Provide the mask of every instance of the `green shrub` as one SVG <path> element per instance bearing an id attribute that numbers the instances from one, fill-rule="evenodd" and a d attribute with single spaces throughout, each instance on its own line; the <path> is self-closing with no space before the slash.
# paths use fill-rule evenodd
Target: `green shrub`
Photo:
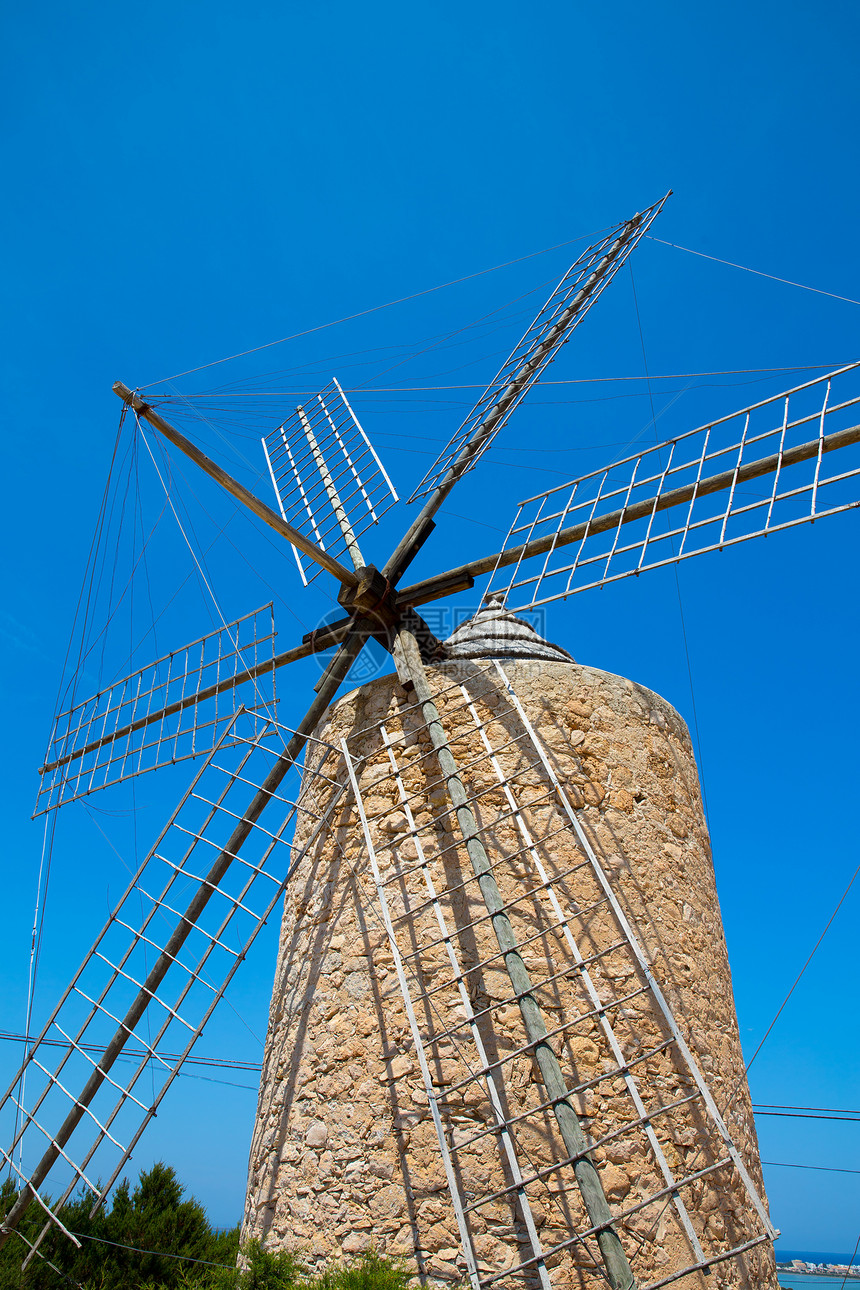
<path id="1" fill-rule="evenodd" d="M 219 1232 L 211 1227 L 203 1209 L 194 1199 L 184 1199 L 184 1189 L 172 1168 L 160 1162 L 141 1174 L 133 1193 L 125 1180 L 116 1188 L 109 1206 L 91 1217 L 92 1193 L 85 1188 L 58 1210 L 58 1218 L 80 1241 L 80 1249 L 55 1229 L 48 1234 L 40 1248 L 40 1254 L 23 1273 L 20 1266 L 28 1251 L 24 1240 L 14 1234 L 0 1252 L 0 1290 L 47 1290 L 79 1286 L 86 1290 L 184 1290 L 191 1287 L 207 1290 L 218 1285 L 217 1276 L 225 1269 L 208 1264 L 235 1265 L 240 1231 Z M 32 1203 L 19 1226 L 20 1234 L 32 1243 L 44 1227 L 45 1213 L 37 1203 Z M 15 1185 L 8 1181 L 0 1187 L 0 1213 L 5 1213 L 15 1198 Z"/>
<path id="2" fill-rule="evenodd" d="M 251 1290 L 290 1290 L 303 1285 L 303 1267 L 291 1252 L 266 1250 L 258 1241 L 251 1241 L 241 1249 L 241 1268 L 229 1273 L 222 1273 L 217 1285 L 219 1290 Z"/>
<path id="3" fill-rule="evenodd" d="M 28 1251 L 24 1240 L 14 1234 L 0 1252 L 0 1290 L 407 1290 L 412 1276 L 403 1260 L 389 1260 L 371 1250 L 353 1263 L 309 1275 L 294 1252 L 268 1250 L 255 1240 L 243 1247 L 239 1267 L 239 1227 L 223 1232 L 212 1228 L 202 1207 L 193 1198 L 187 1199 L 173 1169 L 161 1162 L 141 1174 L 133 1191 L 125 1180 L 115 1190 L 110 1205 L 91 1217 L 92 1193 L 85 1189 L 58 1209 L 59 1220 L 81 1240 L 79 1249 L 53 1227 L 40 1246 L 40 1253 L 23 1273 L 20 1266 Z M 46 1222 L 45 1212 L 34 1202 L 25 1213 L 18 1230 L 27 1242 L 35 1242 Z M 15 1200 L 16 1188 L 9 1180 L 0 1185 L 0 1214 L 5 1214 Z"/>
<path id="4" fill-rule="evenodd" d="M 366 1253 L 358 1260 L 344 1266 L 329 1269 L 306 1283 L 306 1290 L 407 1290 L 412 1275 L 402 1259 L 388 1259 L 371 1250 Z"/>

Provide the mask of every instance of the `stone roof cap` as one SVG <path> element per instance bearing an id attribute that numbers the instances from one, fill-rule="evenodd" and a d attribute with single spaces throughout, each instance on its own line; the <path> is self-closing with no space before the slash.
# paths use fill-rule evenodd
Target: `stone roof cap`
<path id="1" fill-rule="evenodd" d="M 444 643 L 447 659 L 473 659 L 508 657 L 570 662 L 575 661 L 569 653 L 559 646 L 544 640 L 530 623 L 505 610 L 502 597 L 490 596 L 475 615 L 460 625 Z"/>

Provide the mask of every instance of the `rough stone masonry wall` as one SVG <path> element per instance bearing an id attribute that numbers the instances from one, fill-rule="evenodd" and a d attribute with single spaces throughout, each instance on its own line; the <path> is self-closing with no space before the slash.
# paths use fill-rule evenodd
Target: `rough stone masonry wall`
<path id="1" fill-rule="evenodd" d="M 374 1248 L 411 1257 L 420 1274 L 445 1282 L 462 1277 L 458 1233 L 355 809 L 344 805 L 326 837 L 300 859 L 287 892 L 257 1118 L 250 1159 L 244 1236 L 301 1252 L 310 1263 Z M 507 662 L 506 672 L 549 752 L 693 1049 L 745 1163 L 761 1191 L 758 1151 L 734 1012 L 731 982 L 691 743 L 684 722 L 662 698 L 628 680 L 576 664 Z M 416 908 L 402 950 L 439 939 L 414 865 L 416 853 L 378 730 L 385 723 L 400 761 L 416 760 L 405 780 L 418 801 L 415 821 L 447 912 L 461 930 L 457 949 L 492 1060 L 503 1060 L 508 1114 L 520 1116 L 544 1101 L 529 1054 L 515 1055 L 525 1039 L 500 961 L 476 968 L 497 950 L 467 867 L 417 713 L 394 677 L 385 677 L 344 697 L 329 710 L 316 735 L 332 747 L 348 736 L 353 757 L 366 757 L 359 782 L 396 914 Z M 574 1099 L 591 1139 L 619 1131 L 594 1153 L 613 1211 L 627 1211 L 663 1186 L 641 1129 L 624 1130 L 634 1114 L 622 1080 L 606 1076 L 614 1064 L 562 937 L 539 896 L 512 907 L 512 919 L 534 982 L 552 980 L 536 991 L 570 1085 L 596 1081 Z M 694 1085 L 671 1047 L 645 1057 L 667 1034 L 626 946 L 606 952 L 619 936 L 606 904 L 573 922 L 602 1001 L 633 996 L 612 1018 L 649 1110 L 690 1096 Z M 566 908 L 588 910 L 596 903 L 593 879 L 561 815 L 529 768 L 508 701 L 496 678 L 481 679 L 489 665 L 468 665 L 477 708 L 506 775 L 514 777 L 529 827 L 542 837 L 541 857 Z M 448 667 L 430 673 L 458 762 L 471 765 L 466 776 L 497 854 L 516 856 L 495 871 L 504 898 L 511 901 L 537 886 L 517 832 Z M 761 1231 L 736 1174 L 723 1167 L 682 1190 L 708 1256 Z M 626 1216 L 619 1227 L 640 1287 L 656 1282 L 693 1261 L 674 1210 L 664 1202 Z M 697 1100 L 653 1121 L 674 1176 L 709 1168 L 723 1155 Z M 471 1215 L 472 1238 L 482 1272 L 505 1272 L 527 1256 L 521 1213 L 508 1195 Z M 589 1226 L 569 1169 L 549 1173 L 526 1189 L 545 1249 Z M 437 1034 L 464 1015 L 439 944 L 413 961 L 433 1001 L 418 1011 L 423 1032 Z M 767 1244 L 680 1282 L 685 1288 L 776 1287 L 772 1250 Z M 490 1133 L 456 1155 L 460 1184 L 468 1196 L 486 1195 L 510 1184 Z M 317 771 L 343 781 L 344 763 L 321 745 L 309 753 L 296 853 L 332 789 Z M 550 1115 L 534 1111 L 517 1129 L 524 1167 L 545 1168 L 566 1155 Z M 455 1147 L 490 1123 L 486 1097 L 474 1083 L 446 1103 L 446 1128 Z M 553 1286 L 590 1290 L 606 1285 L 590 1251 L 575 1246 L 551 1257 Z M 461 1033 L 429 1045 L 435 1085 L 455 1087 L 470 1068 Z"/>

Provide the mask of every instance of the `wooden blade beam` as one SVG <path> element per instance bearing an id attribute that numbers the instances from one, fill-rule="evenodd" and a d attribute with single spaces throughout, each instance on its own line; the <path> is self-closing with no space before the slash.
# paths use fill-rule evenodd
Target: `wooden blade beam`
<path id="1" fill-rule="evenodd" d="M 193 929 L 214 892 L 285 776 L 300 754 L 325 709 L 340 687 L 365 640 L 365 623 L 359 622 L 339 650 L 329 671 L 327 683 L 310 706 L 283 753 L 254 797 L 203 881 L 199 885 L 177 926 L 129 1007 L 83 1090 L 12 1206 L 0 1224 L 0 1249 L 14 1230 L 34 1197 L 34 1192 L 48 1175 L 126 1045 L 183 945 Z"/>
<path id="2" fill-rule="evenodd" d="M 587 536 L 599 534 L 691 501 L 695 497 L 705 496 L 731 488 L 733 484 L 749 481 L 815 458 L 821 453 L 826 453 L 860 442 L 860 424 L 797 446 L 741 466 L 664 493 L 656 500 L 652 497 L 511 548 L 485 556 L 397 591 L 394 601 L 396 607 L 426 603 L 438 597 L 440 586 L 476 578 L 492 571 L 582 540 Z"/>
<path id="3" fill-rule="evenodd" d="M 348 551 L 350 558 L 355 569 L 362 568 L 365 563 L 346 510 L 335 485 L 325 457 L 319 446 L 310 421 L 303 406 L 298 406 L 297 412 L 315 463 Z"/>
<path id="4" fill-rule="evenodd" d="M 111 388 L 139 417 L 144 418 L 164 437 L 178 448 L 223 488 L 298 549 L 345 585 L 356 586 L 358 579 L 356 573 L 343 565 L 307 538 L 302 532 L 285 521 L 263 502 L 209 458 L 157 412 L 118 380 Z"/>
<path id="5" fill-rule="evenodd" d="M 573 1171 L 602 1256 L 609 1284 L 614 1290 L 636 1290 L 636 1282 L 613 1221 L 613 1217 L 579 1117 L 573 1104 L 561 1066 L 549 1040 L 549 1032 L 493 870 L 457 762 L 453 754 L 423 664 L 418 640 L 406 626 L 398 633 L 395 656 L 401 681 L 413 689 L 419 704 L 481 894 L 489 914 L 508 977 L 522 1017 L 524 1028 L 550 1105 L 569 1157 L 574 1161 Z"/>
<path id="6" fill-rule="evenodd" d="M 577 319 L 626 254 L 661 204 L 627 222 L 593 273 L 531 351 L 530 357 L 500 390 L 492 407 L 470 433 L 447 471 L 392 554 L 382 573 L 370 567 L 353 571 L 337 561 L 238 482 L 128 387 L 118 381 L 111 387 L 120 399 L 244 506 L 341 583 L 341 603 L 354 611 L 350 622 L 333 625 L 298 649 L 277 657 L 276 666 L 315 651 L 343 630 L 344 639 L 317 686 L 318 693 L 283 753 L 251 801 L 186 908 L 170 938 L 136 994 L 80 1094 L 0 1226 L 0 1249 L 5 1244 L 58 1159 L 133 1033 L 214 892 L 348 674 L 365 640 L 393 621 L 405 603 L 421 603 L 471 583 L 471 568 L 443 574 L 419 601 L 411 588 L 398 595 L 394 588 L 434 527 L 434 516 L 450 492 L 515 407 Z M 500 899 L 468 803 L 427 685 L 418 638 L 405 626 L 399 633 L 400 652 L 409 677 L 418 694 L 442 768 L 450 761 L 450 774 L 446 775 L 456 812 L 513 981 L 519 980 L 520 1006 L 537 1039 L 536 1055 L 568 1152 L 579 1157 L 575 1171 L 596 1231 L 611 1285 L 618 1290 L 630 1290 L 635 1285 L 585 1140 L 531 991 L 529 982 L 511 931 L 504 931 L 505 914 L 493 903 Z"/>
<path id="7" fill-rule="evenodd" d="M 589 303 L 602 282 L 612 272 L 643 224 L 651 221 L 672 193 L 668 193 L 656 206 L 636 215 L 626 223 L 600 263 L 534 351 L 529 359 L 500 394 L 498 400 L 471 433 L 447 473 L 433 492 L 383 569 L 383 575 L 395 584 L 400 579 L 432 527 L 432 518 L 442 505 L 457 482 L 468 470 L 473 459 L 519 401 L 547 360 L 547 355 L 562 343 L 566 334 Z"/>
<path id="8" fill-rule="evenodd" d="M 123 726 L 80 748 L 40 767 L 39 774 L 48 773 L 61 766 L 71 763 L 109 743 L 114 742 L 198 704 L 202 703 L 261 675 L 340 643 L 354 620 L 350 618 L 341 620 L 325 629 L 310 633 L 301 645 L 221 680 Z"/>

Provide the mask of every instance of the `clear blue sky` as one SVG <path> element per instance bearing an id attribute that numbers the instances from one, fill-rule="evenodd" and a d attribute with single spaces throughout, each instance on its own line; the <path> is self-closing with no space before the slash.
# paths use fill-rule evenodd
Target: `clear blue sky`
<path id="1" fill-rule="evenodd" d="M 145 6 L 17 6 L 5 15 L 5 333 L 3 349 L 5 587 L 0 617 L 6 691 L 2 768 L 6 829 L 4 1028 L 21 1031 L 40 830 L 28 817 L 119 412 L 111 383 L 143 384 L 604 228 L 674 189 L 656 236 L 857 300 L 857 8 L 850 4 L 592 5 L 434 4 L 197 5 L 155 2 Z M 680 578 L 713 843 L 743 1041 L 752 1054 L 856 866 L 856 513 L 684 566 Z M 833 364 L 860 358 L 860 308 L 645 242 L 632 261 L 650 370 L 656 375 Z M 315 389 L 337 374 L 347 386 L 463 385 L 493 375 L 493 356 L 516 338 L 515 304 L 499 322 L 391 371 L 392 365 L 562 272 L 567 252 L 563 250 L 175 382 L 186 393 L 246 378 L 257 388 Z M 599 462 L 650 428 L 644 385 L 618 382 L 539 390 L 501 439 L 478 491 L 463 490 L 419 565 L 427 573 L 494 546 L 514 501 Z M 854 890 L 751 1072 L 756 1102 L 860 1107 L 855 946 L 860 894 Z M 691 692 L 671 572 L 577 598 L 551 614 L 547 630 L 582 661 L 630 676 L 663 693 L 692 722 Z M 220 1223 L 239 1218 L 256 1092 L 185 1078 L 134 1162 L 165 1156 Z M 73 806 L 59 822 L 36 1016 L 80 959 L 123 875 L 89 814 Z M 785 1247 L 850 1251 L 860 1223 L 857 1176 L 767 1166 L 766 1183 Z M 413 483 L 467 407 L 469 390 L 355 395 L 355 404 L 400 485 Z M 622 273 L 552 369 L 556 378 L 642 376 L 642 358 L 628 274 Z M 794 384 L 792 373 L 654 380 L 662 437 Z M 273 967 L 273 930 L 235 986 L 232 1011 L 203 1038 L 200 1051 L 258 1060 Z M 766 1161 L 858 1168 L 860 1125 L 761 1118 L 762 1155 Z M 230 530 L 274 592 L 282 648 L 329 611 L 323 590 L 302 591 L 293 565 L 238 519 Z M 212 453 L 250 480 L 260 467 L 256 426 L 224 413 L 202 437 Z M 225 611 L 244 613 L 272 595 L 222 542 L 210 564 Z M 166 529 L 150 568 L 154 604 L 165 604 L 189 569 L 179 538 Z M 157 642 L 165 650 L 207 627 L 198 597 L 183 595 Z M 139 787 L 141 847 L 171 805 L 155 782 Z M 281 719 L 299 718 L 309 671 L 285 682 Z M 217 495 L 193 481 L 202 503 L 223 523 Z M 195 512 L 201 542 L 214 532 L 200 507 Z M 483 527 L 457 517 L 479 503 Z M 156 506 L 151 480 L 143 484 L 143 506 Z M 16 1049 L 4 1042 L 0 1056 L 11 1071 Z"/>

